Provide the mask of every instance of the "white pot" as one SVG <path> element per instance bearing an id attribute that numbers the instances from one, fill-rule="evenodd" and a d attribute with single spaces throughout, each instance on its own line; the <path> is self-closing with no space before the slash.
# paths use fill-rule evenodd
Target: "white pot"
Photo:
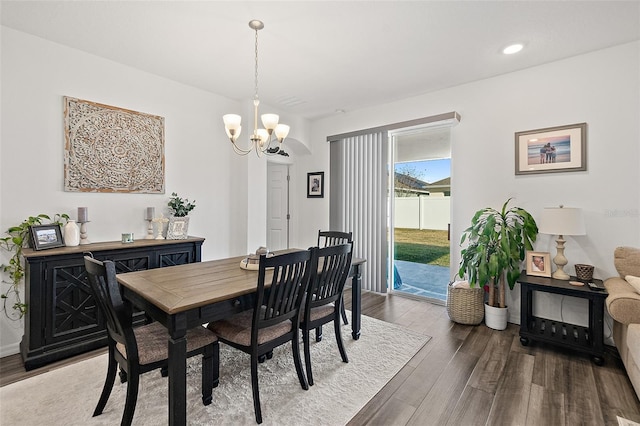
<path id="1" fill-rule="evenodd" d="M 78 246 L 80 241 L 80 231 L 78 226 L 74 220 L 68 220 L 68 221 L 63 228 L 63 234 L 64 242 L 66 246 Z"/>
<path id="2" fill-rule="evenodd" d="M 493 307 L 485 303 L 485 316 L 484 320 L 486 325 L 490 328 L 497 330 L 504 330 L 507 326 L 508 308 Z"/>

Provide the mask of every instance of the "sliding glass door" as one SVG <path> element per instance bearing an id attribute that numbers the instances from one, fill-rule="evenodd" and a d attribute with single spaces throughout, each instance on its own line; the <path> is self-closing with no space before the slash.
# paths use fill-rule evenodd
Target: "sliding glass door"
<path id="1" fill-rule="evenodd" d="M 391 260 L 393 275 L 393 291 L 427 298 L 440 302 L 445 302 L 447 285 L 452 275 L 450 268 L 450 246 L 449 235 L 451 212 L 451 157 L 450 126 L 395 131 L 391 133 L 391 162 L 393 173 L 389 200 L 390 206 L 390 222 Z"/>

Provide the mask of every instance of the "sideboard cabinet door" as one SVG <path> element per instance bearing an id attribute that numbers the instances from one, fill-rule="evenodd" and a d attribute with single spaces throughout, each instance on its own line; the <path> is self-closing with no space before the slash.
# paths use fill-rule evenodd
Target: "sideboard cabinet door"
<path id="1" fill-rule="evenodd" d="M 184 240 L 142 240 L 127 244 L 118 242 L 96 243 L 74 247 L 66 247 L 40 251 L 24 249 L 25 265 L 25 302 L 27 306 L 24 335 L 21 344 L 21 352 L 27 371 L 55 361 L 105 346 L 107 341 L 104 319 L 96 304 L 86 276 L 83 256 L 89 252 L 98 260 L 111 260 L 115 263 L 117 274 L 196 262 L 201 261 L 201 248 L 204 238 L 190 237 Z M 134 315 L 134 323 L 145 322 L 144 312 L 136 311 Z"/>

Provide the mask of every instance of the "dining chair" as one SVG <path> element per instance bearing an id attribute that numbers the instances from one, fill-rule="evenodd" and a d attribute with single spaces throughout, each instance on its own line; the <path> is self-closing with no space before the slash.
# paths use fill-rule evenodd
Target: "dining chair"
<path id="1" fill-rule="evenodd" d="M 262 424 L 262 419 L 258 380 L 258 358 L 272 351 L 276 347 L 291 341 L 294 363 L 301 387 L 307 391 L 308 387 L 302 367 L 299 345 L 299 331 L 300 307 L 309 284 L 312 268 L 312 254 L 309 249 L 270 257 L 260 256 L 255 301 L 253 309 L 208 324 L 208 328 L 224 343 L 249 354 L 251 358 L 251 381 L 256 422 Z"/>
<path id="2" fill-rule="evenodd" d="M 318 247 L 325 247 L 353 242 L 352 236 L 352 232 L 332 231 L 326 231 L 318 230 L 318 241 L 317 243 Z M 345 308 L 342 302 L 341 314 L 344 324 L 347 325 L 348 321 Z M 320 342 L 322 334 L 320 328 L 320 333 L 316 335 L 316 340 Z"/>
<path id="3" fill-rule="evenodd" d="M 337 345 L 343 362 L 347 363 L 348 359 L 341 335 L 340 309 L 343 303 L 342 295 L 351 265 L 353 242 L 319 249 L 315 251 L 317 274 L 313 275 L 304 305 L 304 309 L 301 316 L 300 328 L 302 332 L 304 346 L 305 366 L 308 382 L 310 386 L 314 384 L 310 353 L 310 330 L 315 329 L 317 334 L 319 329 L 326 323 L 333 322 L 335 331 Z"/>
<path id="4" fill-rule="evenodd" d="M 155 369 L 161 369 L 165 377 L 168 360 L 168 333 L 165 327 L 156 322 L 132 328 L 132 305 L 122 299 L 116 276 L 115 264 L 111 261 L 100 261 L 85 255 L 84 260 L 90 286 L 100 310 L 106 319 L 106 326 L 108 338 L 108 366 L 106 380 L 98 403 L 93 414 L 94 417 L 102 414 L 114 385 L 118 364 L 122 382 L 127 382 L 126 400 L 121 425 L 131 425 L 134 414 L 137 400 L 140 375 Z M 204 406 L 212 403 L 212 389 L 218 385 L 219 377 L 219 347 L 217 337 L 204 327 L 200 326 L 187 331 L 187 357 L 202 353 L 202 399 Z"/>

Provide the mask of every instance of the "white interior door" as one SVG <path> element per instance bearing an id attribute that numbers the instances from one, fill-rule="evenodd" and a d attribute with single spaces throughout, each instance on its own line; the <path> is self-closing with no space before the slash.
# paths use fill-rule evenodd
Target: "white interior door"
<path id="1" fill-rule="evenodd" d="M 279 250 L 289 248 L 289 240 L 288 236 L 289 232 L 288 191 L 289 166 L 285 164 L 268 163 L 267 169 L 268 177 L 267 221 L 267 246 L 270 251 Z"/>

